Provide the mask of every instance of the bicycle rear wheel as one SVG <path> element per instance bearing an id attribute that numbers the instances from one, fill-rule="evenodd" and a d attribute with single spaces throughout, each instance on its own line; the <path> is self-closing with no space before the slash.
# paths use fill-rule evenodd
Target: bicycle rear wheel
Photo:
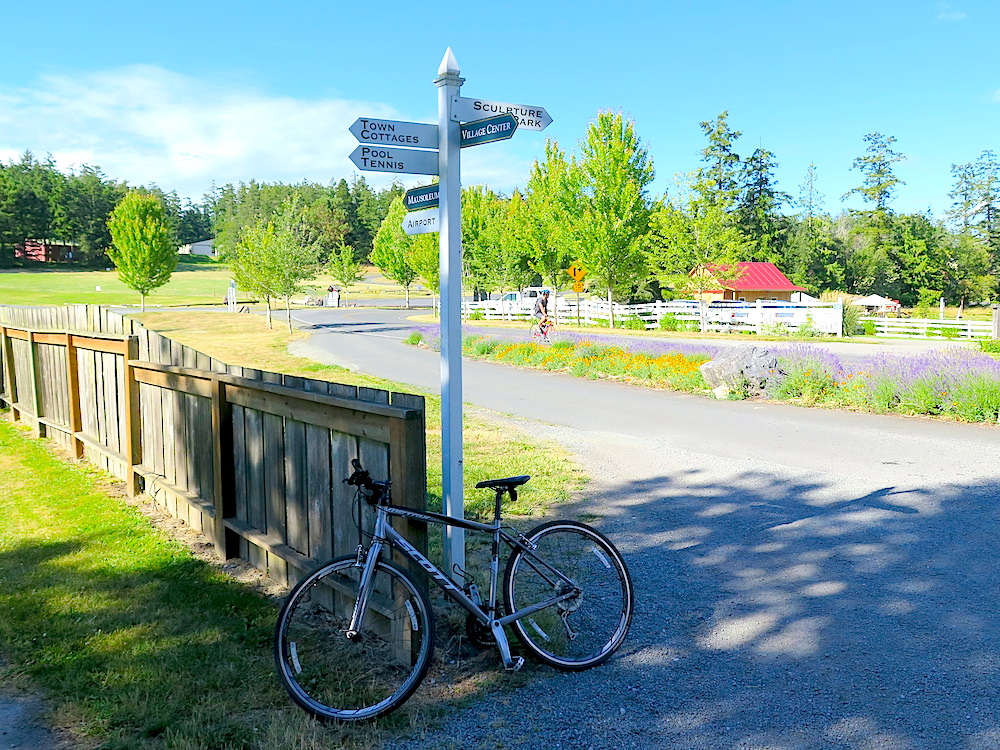
<path id="1" fill-rule="evenodd" d="M 604 536 L 586 525 L 570 521 L 555 521 L 540 525 L 525 536 L 534 547 L 531 551 L 517 550 L 509 558 L 504 575 L 504 599 L 509 614 L 567 593 L 575 593 L 571 597 L 513 622 L 512 627 L 518 639 L 535 659 L 554 667 L 570 671 L 584 670 L 605 662 L 623 642 L 632 620 L 634 596 L 630 575 L 620 554 Z"/>
<path id="2" fill-rule="evenodd" d="M 358 721 L 382 716 L 398 708 L 418 687 L 429 667 L 433 646 L 433 618 L 427 597 L 404 572 L 385 560 L 376 566 L 374 588 L 358 637 L 349 640 L 346 633 L 359 589 L 362 570 L 353 555 L 334 559 L 302 580 L 291 592 L 279 614 L 275 632 L 274 653 L 279 677 L 295 703 L 321 720 Z"/>

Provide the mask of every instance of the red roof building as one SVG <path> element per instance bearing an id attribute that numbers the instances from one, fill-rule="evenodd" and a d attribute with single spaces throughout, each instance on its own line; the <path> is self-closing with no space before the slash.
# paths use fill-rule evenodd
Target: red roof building
<path id="1" fill-rule="evenodd" d="M 760 299 L 774 299 L 790 301 L 792 292 L 806 291 L 805 288 L 795 285 L 771 262 L 738 262 L 735 268 L 722 264 L 709 264 L 699 269 L 692 270 L 692 275 L 700 273 L 711 277 L 717 288 L 704 290 L 701 296 L 709 300 L 730 300 L 751 302 Z"/>

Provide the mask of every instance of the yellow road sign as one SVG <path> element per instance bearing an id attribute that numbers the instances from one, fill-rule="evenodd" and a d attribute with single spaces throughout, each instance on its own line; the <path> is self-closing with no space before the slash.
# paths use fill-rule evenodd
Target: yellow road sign
<path id="1" fill-rule="evenodd" d="M 582 281 L 578 281 L 573 284 L 573 291 L 577 293 L 583 292 L 584 288 L 584 285 Z"/>
<path id="2" fill-rule="evenodd" d="M 578 264 L 574 263 L 567 269 L 567 273 L 577 282 L 581 282 L 588 272 Z"/>

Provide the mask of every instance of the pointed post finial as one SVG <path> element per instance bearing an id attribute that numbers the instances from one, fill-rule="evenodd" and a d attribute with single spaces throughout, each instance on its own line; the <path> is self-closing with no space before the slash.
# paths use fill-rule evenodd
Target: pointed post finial
<path id="1" fill-rule="evenodd" d="M 439 67 L 438 74 L 442 76 L 451 74 L 456 76 L 461 72 L 457 61 L 450 47 L 448 47 Z"/>

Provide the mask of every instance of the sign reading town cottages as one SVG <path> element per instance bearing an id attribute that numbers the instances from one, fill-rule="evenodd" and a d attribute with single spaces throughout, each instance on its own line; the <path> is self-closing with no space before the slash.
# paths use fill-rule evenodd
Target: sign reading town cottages
<path id="1" fill-rule="evenodd" d="M 438 127 L 432 124 L 392 121 L 369 118 L 358 118 L 349 129 L 359 142 L 366 144 L 374 144 L 390 146 L 402 146 L 429 149 L 437 149 L 439 144 Z"/>

